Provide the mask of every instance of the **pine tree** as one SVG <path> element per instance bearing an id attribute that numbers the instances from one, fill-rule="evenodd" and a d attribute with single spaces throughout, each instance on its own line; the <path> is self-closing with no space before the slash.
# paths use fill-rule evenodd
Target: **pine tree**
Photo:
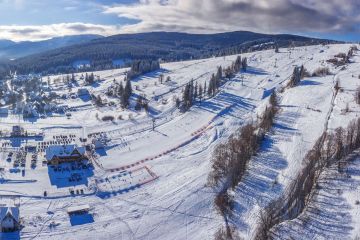
<path id="1" fill-rule="evenodd" d="M 159 75 L 159 80 L 162 85 L 164 79 L 164 75 L 162 74 Z"/>
<path id="2" fill-rule="evenodd" d="M 221 66 L 219 66 L 217 70 L 216 78 L 219 80 L 221 80 L 223 76 L 222 75 L 223 71 Z"/>
<path id="3" fill-rule="evenodd" d="M 140 111 L 142 107 L 143 103 L 142 102 L 142 97 L 140 96 L 138 96 L 136 102 L 135 109 L 136 111 Z"/>
<path id="4" fill-rule="evenodd" d="M 94 73 L 91 73 L 90 78 L 90 82 L 91 84 L 95 82 L 95 78 Z"/>
<path id="5" fill-rule="evenodd" d="M 238 56 L 235 61 L 234 66 L 234 72 L 236 72 L 240 71 L 242 64 L 241 56 Z"/>
<path id="6" fill-rule="evenodd" d="M 193 97 L 194 101 L 195 101 L 198 95 L 198 83 L 196 82 L 194 90 Z"/>
<path id="7" fill-rule="evenodd" d="M 220 67 L 222 66 L 218 67 L 217 72 L 215 77 L 216 81 L 216 87 L 219 88 L 221 84 L 222 74 L 222 67 Z"/>
<path id="8" fill-rule="evenodd" d="M 230 80 L 232 76 L 233 73 L 232 72 L 231 67 L 229 67 L 225 69 L 225 77 L 229 79 Z"/>
<path id="9" fill-rule="evenodd" d="M 244 71 L 248 70 L 247 69 L 247 65 L 248 67 L 247 62 L 247 58 L 246 57 L 242 59 L 241 69 Z"/>
<path id="10" fill-rule="evenodd" d="M 131 96 L 132 92 L 131 80 L 129 78 L 126 82 L 126 84 L 124 90 L 124 94 L 122 94 L 122 96 L 121 101 L 124 107 L 128 107 L 129 105 L 129 100 Z"/>
<path id="11" fill-rule="evenodd" d="M 190 84 L 186 84 L 185 89 L 183 93 L 183 102 L 185 110 L 189 109 L 190 105 L 190 96 L 189 91 L 190 93 L 189 89 L 190 91 Z"/>
<path id="12" fill-rule="evenodd" d="M 121 82 L 118 88 L 118 93 L 117 93 L 120 98 L 123 94 L 124 96 L 124 90 L 123 83 Z"/>
<path id="13" fill-rule="evenodd" d="M 289 82 L 288 86 L 290 87 L 294 87 L 298 85 L 301 79 L 301 67 L 295 67 L 293 71 L 293 73 Z"/>
<path id="14" fill-rule="evenodd" d="M 193 78 L 190 83 L 189 90 L 189 104 L 191 107 L 193 102 L 194 96 L 194 85 Z"/>
<path id="15" fill-rule="evenodd" d="M 306 68 L 302 65 L 300 69 L 300 79 L 304 79 L 306 77 L 310 76 L 310 75 Z"/>
<path id="16" fill-rule="evenodd" d="M 198 95 L 200 102 L 202 101 L 202 97 L 203 91 L 201 84 L 199 86 Z"/>
<path id="17" fill-rule="evenodd" d="M 132 88 L 131 81 L 129 78 L 126 82 L 125 88 L 124 91 L 126 95 L 130 97 L 130 96 L 132 93 Z"/>
<path id="18" fill-rule="evenodd" d="M 129 103 L 129 101 L 126 97 L 125 94 L 122 94 L 120 97 L 120 103 L 123 108 L 124 108 L 128 107 Z"/>
<path id="19" fill-rule="evenodd" d="M 207 95 L 210 96 L 212 95 L 212 82 L 210 79 L 209 84 L 207 91 Z"/>
<path id="20" fill-rule="evenodd" d="M 217 90 L 216 79 L 215 75 L 213 74 L 212 74 L 209 84 L 208 91 L 208 95 L 210 96 L 214 96 Z"/>

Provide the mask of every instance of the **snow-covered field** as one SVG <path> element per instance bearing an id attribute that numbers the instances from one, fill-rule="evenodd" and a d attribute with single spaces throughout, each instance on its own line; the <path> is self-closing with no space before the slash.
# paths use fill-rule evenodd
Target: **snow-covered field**
<path id="1" fill-rule="evenodd" d="M 234 193 L 236 204 L 234 219 L 240 236 L 249 239 L 253 238 L 260 210 L 282 193 L 301 167 L 304 156 L 324 130 L 330 131 L 339 126 L 346 126 L 351 120 L 359 117 L 360 107 L 354 100 L 355 89 L 360 85 L 360 58 L 357 52 L 346 69 L 337 68 L 325 62 L 340 52 L 347 52 L 351 44 L 303 47 L 292 49 L 280 49 L 280 54 L 272 50 L 242 54 L 248 58 L 249 69 L 224 84 L 216 96 L 196 104 L 185 114 L 176 109 L 175 97 L 181 97 L 183 86 L 192 79 L 201 84 L 208 82 L 212 73 L 216 73 L 217 66 L 227 67 L 235 60 L 234 56 L 162 64 L 160 71 L 147 74 L 132 82 L 135 94 L 145 94 L 149 100 L 150 113 L 123 110 L 115 106 L 96 107 L 88 98 L 70 98 L 62 100 L 57 104 L 72 107 L 71 116 L 56 115 L 34 121 L 25 121 L 13 115 L 0 118 L 2 130 L 10 131 L 12 125 L 21 125 L 25 130 L 45 133 L 43 141 L 52 141 L 56 135 L 75 134 L 74 142 L 81 144 L 78 138 L 101 132 L 106 133 L 110 141 L 104 152 L 98 155 L 93 168 L 74 171 L 82 176 L 82 180 L 77 183 L 64 181 L 70 173 L 65 169 L 55 172 L 42 163 L 43 152 L 35 169 L 30 166 L 31 153 L 27 157 L 26 171 L 14 172 L 11 161 L 7 160 L 9 151 L 13 148 L 3 147 L 0 157 L 0 165 L 3 169 L 0 190 L 0 201 L 15 201 L 20 203 L 20 215 L 24 227 L 18 236 L 3 235 L 3 238 L 44 239 L 212 239 L 214 234 L 223 223 L 223 219 L 213 208 L 214 190 L 206 186 L 207 178 L 210 171 L 212 151 L 217 144 L 225 141 L 239 126 L 256 119 L 273 88 L 281 89 L 289 79 L 295 66 L 303 65 L 311 72 L 320 67 L 328 66 L 333 74 L 325 77 L 310 77 L 301 81 L 300 85 L 280 93 L 280 111 L 271 132 L 267 135 L 258 154 L 251 159 L 248 171 Z M 309 214 L 309 226 L 295 227 L 290 223 L 283 227 L 291 232 L 291 238 L 303 239 L 304 230 L 310 239 L 351 239 L 360 234 L 359 223 L 359 205 L 354 203 L 360 199 L 358 179 L 358 160 L 353 165 L 353 177 L 349 179 L 334 179 L 345 187 L 336 193 L 336 204 L 345 208 L 340 210 L 333 206 L 327 205 L 332 214 L 341 214 L 334 225 L 347 228 L 342 231 L 328 233 L 330 226 L 317 224 L 312 221 L 321 221 Z M 79 89 L 86 88 L 91 93 L 117 103 L 118 99 L 105 96 L 105 92 L 114 81 L 123 81 L 125 69 L 94 72 L 102 80 L 95 86 L 86 86 L 79 80 L 79 85 L 70 89 L 54 80 L 63 76 L 52 76 L 50 80 L 52 90 L 58 93 L 77 93 Z M 84 203 L 91 205 L 90 219 L 74 220 L 67 215 L 66 208 Z M 37 140 L 19 140 L 5 140 L 11 144 L 25 145 L 38 144 Z M 171 81 L 160 85 L 158 78 L 161 73 L 171 77 Z M 109 115 L 116 117 L 114 122 L 103 122 L 100 117 Z M 334 97 L 334 87 L 337 80 L 342 90 Z M 331 192 L 325 191 L 324 201 L 332 201 Z M 152 131 L 153 117 L 157 128 Z M 347 103 L 350 111 L 344 113 Z"/>

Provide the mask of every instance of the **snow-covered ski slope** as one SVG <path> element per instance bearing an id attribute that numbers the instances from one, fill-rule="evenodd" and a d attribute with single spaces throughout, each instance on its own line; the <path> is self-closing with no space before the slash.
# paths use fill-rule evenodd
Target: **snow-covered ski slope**
<path id="1" fill-rule="evenodd" d="M 81 136 L 102 132 L 106 133 L 111 140 L 104 153 L 96 159 L 95 169 L 90 173 L 85 182 L 65 187 L 54 184 L 62 176 L 52 177 L 47 165 L 27 170 L 25 176 L 9 172 L 11 167 L 5 160 L 7 153 L 2 153 L 1 163 L 5 170 L 3 177 L 8 180 L 1 184 L 0 193 L 5 196 L 12 195 L 19 199 L 23 228 L 20 233 L 21 239 L 139 239 L 147 240 L 158 239 L 213 239 L 214 233 L 224 224 L 223 219 L 214 209 L 213 202 L 215 194 L 213 189 L 206 186 L 211 166 L 212 151 L 217 144 L 224 141 L 240 126 L 255 119 L 262 111 L 272 89 L 279 89 L 287 83 L 295 66 L 303 65 L 310 72 L 320 67 L 329 67 L 333 74 L 325 77 L 309 77 L 301 81 L 300 85 L 279 93 L 280 109 L 271 132 L 267 135 L 257 155 L 251 159 L 248 171 L 234 193 L 236 206 L 233 218 L 240 236 L 250 240 L 254 235 L 260 210 L 282 193 L 301 167 L 304 156 L 324 130 L 330 131 L 339 126 L 345 126 L 353 119 L 358 118 L 360 107 L 354 100 L 355 89 L 360 85 L 360 58 L 357 52 L 345 69 L 337 68 L 325 62 L 340 52 L 347 52 L 351 44 L 301 47 L 293 49 L 280 49 L 280 54 L 272 50 L 242 54 L 248 58 L 249 71 L 238 74 L 222 86 L 219 93 L 214 97 L 195 104 L 187 113 L 181 113 L 175 106 L 175 96 L 181 97 L 182 86 L 192 79 L 203 85 L 216 70 L 217 66 L 228 67 L 237 57 L 233 56 L 162 64 L 162 70 L 145 75 L 133 81 L 134 94 L 145 94 L 150 101 L 150 112 L 122 111 L 119 107 L 109 106 L 98 108 L 86 99 L 65 99 L 59 103 L 73 107 L 71 119 L 61 115 L 40 119 L 35 122 L 26 122 L 12 115 L 1 118 L 1 126 L 10 128 L 15 122 L 27 129 L 43 131 L 47 140 L 55 135 L 71 133 Z M 346 231 L 335 230 L 328 223 L 317 224 L 319 216 L 309 216 L 309 226 L 294 226 L 290 223 L 284 224 L 282 238 L 289 239 L 290 234 L 293 238 L 304 239 L 304 231 L 310 239 L 351 239 L 360 234 L 359 223 L 359 206 L 354 203 L 360 199 L 358 175 L 350 179 L 339 179 L 345 189 L 336 192 L 336 204 L 347 207 L 340 211 L 341 217 L 332 220 L 335 227 L 346 225 Z M 102 80 L 95 86 L 85 86 L 81 83 L 70 91 L 75 92 L 81 88 L 87 88 L 91 93 L 102 96 L 109 101 L 118 101 L 105 96 L 105 92 L 113 82 L 122 80 L 126 69 L 95 72 Z M 66 213 L 66 208 L 86 203 L 90 205 L 91 220 L 77 224 Z M 332 198 L 326 196 L 321 204 L 327 205 L 327 213 L 336 215 L 340 210 L 333 206 Z M 68 91 L 66 87 L 54 80 L 60 76 L 52 76 L 52 90 L 60 94 Z M 160 84 L 157 79 L 161 73 L 171 77 L 171 81 Z M 70 196 L 69 188 L 84 190 L 84 194 Z M 115 116 L 115 122 L 103 122 L 100 117 L 109 115 Z M 335 96 L 334 88 L 337 80 L 342 90 Z M 152 130 L 152 118 L 156 118 L 156 129 Z M 42 197 L 45 189 L 49 197 Z M 350 111 L 344 113 L 347 103 Z"/>

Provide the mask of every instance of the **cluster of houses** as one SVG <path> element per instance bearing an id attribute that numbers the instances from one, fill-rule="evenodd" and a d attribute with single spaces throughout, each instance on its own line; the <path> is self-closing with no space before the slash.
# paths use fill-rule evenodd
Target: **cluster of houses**
<path id="1" fill-rule="evenodd" d="M 34 99 L 29 99 L 25 102 L 18 102 L 16 103 L 15 112 L 19 114 L 22 113 L 24 117 L 38 117 L 43 113 L 53 112 L 57 112 L 59 111 L 57 106 L 54 102 L 48 101 L 44 101 L 44 99 L 48 99 L 44 96 Z"/>
<path id="2" fill-rule="evenodd" d="M 47 83 L 41 80 L 41 76 L 37 75 L 18 75 L 14 72 L 9 79 L 0 83 L 0 94 L 1 100 L 0 104 L 3 106 L 9 106 L 11 105 L 15 113 L 24 115 L 24 117 L 40 117 L 42 113 L 56 112 L 63 113 L 65 110 L 54 101 L 58 97 L 55 93 L 51 91 Z"/>

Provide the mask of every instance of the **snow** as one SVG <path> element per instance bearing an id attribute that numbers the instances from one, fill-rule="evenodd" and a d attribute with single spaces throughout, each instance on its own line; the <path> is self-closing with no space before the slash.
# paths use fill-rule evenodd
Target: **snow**
<path id="1" fill-rule="evenodd" d="M 359 84 L 358 74 L 360 59 L 357 55 L 344 71 L 325 62 L 339 52 L 347 52 L 351 44 L 300 47 L 292 50 L 282 49 L 277 53 L 271 50 L 242 54 L 248 58 L 249 71 L 238 74 L 224 85 L 216 96 L 198 103 L 185 113 L 179 111 L 174 100 L 176 96 L 181 97 L 182 87 L 192 79 L 202 84 L 209 80 L 212 73 L 216 73 L 217 66 L 228 67 L 237 56 L 230 56 L 162 64 L 162 69 L 136 79 L 132 82 L 135 94 L 145 94 L 149 100 L 150 113 L 123 110 L 116 105 L 98 108 L 86 97 L 65 98 L 57 104 L 69 106 L 71 115 L 56 114 L 31 121 L 22 119 L 10 113 L 0 118 L 3 131 L 10 131 L 14 123 L 29 131 L 45 133 L 42 140 L 19 138 L 15 140 L 22 145 L 38 144 L 42 141 L 54 141 L 54 136 L 75 134 L 72 144 L 81 144 L 78 139 L 104 132 L 110 140 L 103 149 L 97 151 L 93 169 L 68 171 L 65 167 L 56 171 L 41 163 L 45 156 L 41 151 L 36 168 L 30 168 L 31 153 L 26 156 L 27 164 L 24 172 L 12 173 L 14 157 L 7 162 L 9 150 L 16 151 L 17 147 L 12 146 L 14 140 L 1 139 L 1 143 L 8 142 L 10 146 L 4 146 L 0 158 L 2 179 L 0 193 L 7 198 L 20 199 L 20 214 L 24 227 L 20 233 L 21 239 L 70 239 L 74 237 L 81 239 L 211 239 L 219 227 L 223 225 L 223 219 L 213 208 L 214 190 L 206 185 L 211 166 L 212 151 L 216 145 L 224 141 L 240 126 L 255 119 L 262 111 L 272 89 L 281 89 L 289 79 L 295 66 L 303 65 L 311 72 L 320 66 L 328 66 L 335 75 L 323 77 L 310 77 L 302 80 L 300 85 L 280 93 L 280 111 L 271 132 L 267 135 L 257 156 L 252 158 L 246 175 L 234 192 L 236 203 L 234 222 L 240 235 L 249 240 L 254 234 L 260 209 L 284 192 L 292 178 L 301 169 L 303 157 L 324 130 L 332 130 L 339 126 L 346 126 L 348 122 L 358 117 L 360 108 L 354 101 L 354 93 Z M 94 72 L 102 81 L 92 86 L 86 86 L 82 80 L 70 90 L 60 80 L 63 76 L 50 76 L 50 88 L 59 94 L 77 94 L 79 89 L 86 89 L 93 94 L 100 95 L 109 102 L 118 100 L 104 94 L 114 81 L 119 82 L 123 80 L 126 69 Z M 348 221 L 352 227 L 344 238 L 354 238 L 358 232 L 358 206 L 353 204 L 360 194 L 356 187 L 345 190 L 339 201 L 349 202 L 348 216 L 340 221 Z M 88 219 L 70 219 L 66 211 L 70 206 L 78 206 L 87 203 L 92 210 Z M 66 182 L 72 173 L 80 174 L 82 179 L 78 182 Z M 160 74 L 171 77 L 171 81 L 160 85 L 158 78 Z M 334 85 L 338 80 L 343 90 L 334 97 Z M 294 236 L 301 239 L 301 230 L 311 231 L 307 229 L 293 228 Z M 103 122 L 101 118 L 110 115 L 115 117 L 114 122 Z M 316 232 L 307 236 L 322 238 Z M 343 113 L 347 103 L 351 111 Z M 154 132 L 152 128 L 154 117 L 156 126 Z"/>

